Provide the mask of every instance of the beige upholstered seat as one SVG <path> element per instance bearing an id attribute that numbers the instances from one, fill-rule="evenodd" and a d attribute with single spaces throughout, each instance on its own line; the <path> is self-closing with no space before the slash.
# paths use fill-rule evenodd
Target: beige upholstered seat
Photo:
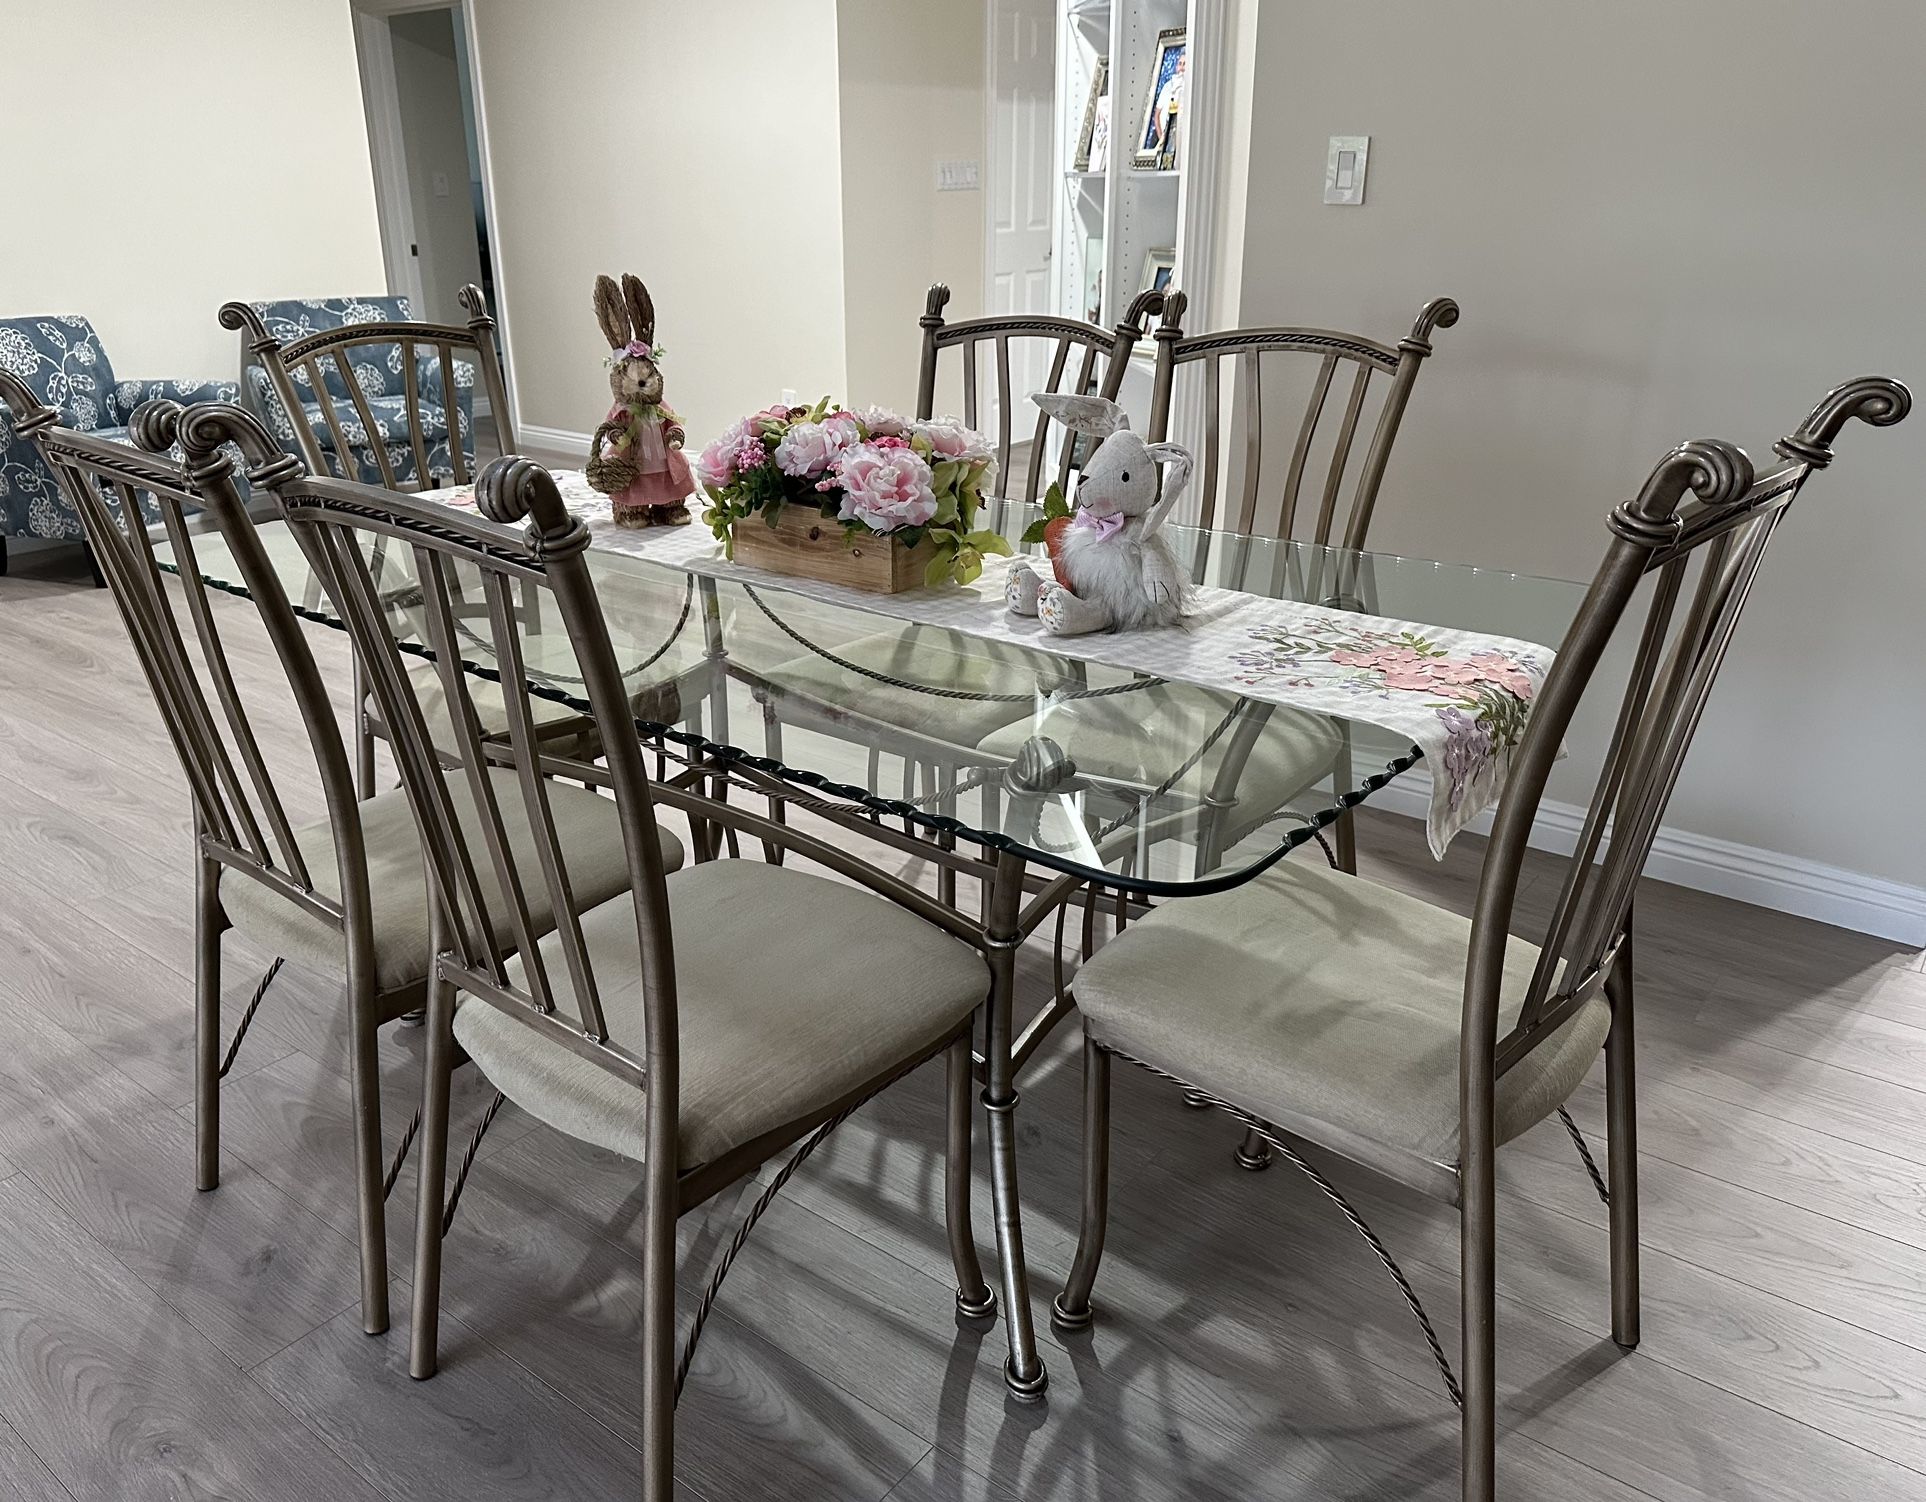
<path id="1" fill-rule="evenodd" d="M 418 830 L 404 791 L 394 789 L 359 804 L 369 876 L 378 990 L 387 991 L 426 977 L 429 957 L 429 904 Z M 571 885 L 579 903 L 597 902 L 628 888 L 628 874 L 614 803 L 581 786 L 551 782 L 548 791 Z M 345 963 L 343 937 L 335 927 L 240 872 L 224 871 L 219 895 L 234 927 L 273 952 L 340 969 Z M 537 854 L 514 770 L 496 767 L 489 772 L 519 869 L 537 871 Z M 318 894 L 339 901 L 341 887 L 330 824 L 324 820 L 295 830 L 295 838 Z M 486 850 L 481 812 L 468 792 L 464 773 L 445 772 L 470 848 Z M 490 865 L 480 867 L 500 945 L 514 942 L 508 904 Z M 524 888 L 534 924 L 546 932 L 554 917 L 544 883 L 532 881 Z M 682 846 L 669 831 L 660 832 L 666 864 L 680 866 Z"/>
<path id="2" fill-rule="evenodd" d="M 1254 882 L 1219 895 L 1170 902 L 1105 947 L 1078 973 L 1074 989 L 1094 1042 L 1145 1061 L 1311 1141 L 1321 1142 L 1393 1170 L 1400 1157 L 1450 1166 L 1458 1156 L 1460 1027 L 1470 923 L 1451 913 L 1367 880 L 1307 862 L 1287 862 Z M 1497 1140 L 1507 1141 L 1551 1113 L 1576 1088 L 1600 1053 L 1610 1022 L 1607 1003 L 1595 999 L 1497 1081 Z M 1506 952 L 1506 1002 L 1497 1021 L 1500 1037 L 1511 1027 L 1538 956 L 1536 947 L 1514 938 Z"/>
<path id="3" fill-rule="evenodd" d="M 980 954 L 901 908 L 848 884 L 754 860 L 721 860 L 677 872 L 668 879 L 680 1027 L 680 1132 L 683 1167 L 697 1166 L 844 1098 L 879 1073 L 944 1042 L 985 999 L 990 977 Z M 645 1156 L 644 1096 L 635 1087 L 484 1002 L 469 997 L 455 1015 L 454 1034 L 491 1082 L 519 1106 L 568 1134 L 638 1160 Z M 583 914 L 582 925 L 610 1036 L 640 1055 L 645 1035 L 636 912 L 627 893 Z M 559 940 L 553 934 L 540 944 L 559 1013 L 576 1008 Z M 524 985 L 519 958 L 509 964 L 514 985 Z"/>
<path id="4" fill-rule="evenodd" d="M 557 755 L 579 756 L 593 745 L 593 720 L 568 704 L 531 696 L 528 703 L 536 731 Z M 428 666 L 413 671 L 417 698 L 433 746 L 453 755 L 459 744 L 436 668 Z M 507 736 L 507 714 L 499 684 L 479 678 L 468 686 L 482 734 L 493 739 Z M 371 695 L 367 708 L 371 723 L 380 726 L 379 711 Z"/>
<path id="5" fill-rule="evenodd" d="M 1031 713 L 1035 700 L 1016 702 L 950 697 L 899 687 L 881 679 L 894 679 L 965 694 L 1019 694 L 1034 680 L 1047 686 L 1070 678 L 1070 665 L 1014 646 L 980 641 L 961 643 L 942 628 L 912 625 L 839 644 L 826 644 L 835 654 L 865 670 L 855 673 L 808 651 L 759 674 L 779 692 L 816 705 L 821 714 L 856 714 L 881 724 L 964 747 L 971 747 L 996 728 Z"/>
<path id="6" fill-rule="evenodd" d="M 1069 701 L 1041 715 L 1029 715 L 986 736 L 979 748 L 999 758 L 1011 759 L 1032 735 L 1048 736 L 1065 750 L 1082 776 L 1156 788 L 1194 756 L 1240 702 L 1234 696 L 1176 683 L 1165 683 L 1127 693 Z M 1267 719 L 1230 791 L 1234 799 L 1219 845 L 1225 848 L 1299 794 L 1331 774 L 1343 742 L 1336 725 L 1326 716 L 1278 708 Z M 1177 786 L 1178 793 L 1201 795 L 1212 788 L 1236 740 L 1234 729 L 1218 736 Z"/>

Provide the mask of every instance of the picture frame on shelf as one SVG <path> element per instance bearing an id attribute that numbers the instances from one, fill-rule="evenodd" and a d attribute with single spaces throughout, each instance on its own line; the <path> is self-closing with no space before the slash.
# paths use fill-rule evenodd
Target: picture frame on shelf
<path id="1" fill-rule="evenodd" d="M 1103 55 L 1095 60 L 1076 150 L 1073 160 L 1073 169 L 1080 172 L 1094 170 L 1092 166 L 1092 144 L 1099 104 L 1108 94 L 1109 58 Z"/>
<path id="2" fill-rule="evenodd" d="M 1103 292 L 1103 266 L 1105 251 L 1105 237 L 1101 234 L 1088 234 L 1083 238 L 1081 266 L 1083 286 L 1082 309 L 1084 320 L 1093 325 L 1100 324 Z"/>
<path id="3" fill-rule="evenodd" d="M 1112 96 L 1107 92 L 1096 99 L 1092 130 L 1091 147 L 1085 170 L 1095 173 L 1102 173 L 1107 170 L 1111 136 Z"/>
<path id="4" fill-rule="evenodd" d="M 1178 162 L 1187 55 L 1187 27 L 1161 29 L 1156 39 L 1142 124 L 1135 139 L 1131 165 L 1144 170 L 1175 170 Z"/>
<path id="5" fill-rule="evenodd" d="M 1176 256 L 1174 248 L 1152 248 L 1145 253 L 1139 291 L 1167 291 L 1173 283 Z"/>

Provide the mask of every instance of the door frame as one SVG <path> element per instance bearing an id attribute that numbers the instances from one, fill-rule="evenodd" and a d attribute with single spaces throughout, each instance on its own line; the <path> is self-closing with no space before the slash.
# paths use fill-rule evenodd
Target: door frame
<path id="1" fill-rule="evenodd" d="M 504 385 L 517 432 L 521 429 L 509 324 L 504 308 L 507 299 L 474 8 L 469 0 L 350 0 L 362 86 L 388 291 L 408 296 L 416 310 L 425 306 L 418 259 L 409 249 L 417 243 L 401 125 L 389 22 L 395 15 L 432 10 L 453 10 L 461 31 L 468 68 L 482 178 L 483 210 L 494 277 L 496 336 L 504 368 Z M 486 396 L 477 390 L 477 414 L 488 415 Z"/>

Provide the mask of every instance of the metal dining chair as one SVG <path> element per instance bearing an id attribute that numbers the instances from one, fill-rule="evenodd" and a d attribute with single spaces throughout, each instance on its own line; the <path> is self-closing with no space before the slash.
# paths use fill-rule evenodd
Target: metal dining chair
<path id="1" fill-rule="evenodd" d="M 1358 566 L 1383 478 L 1418 372 L 1432 352 L 1432 334 L 1459 321 L 1456 301 L 1436 297 L 1423 308 L 1406 337 L 1394 345 L 1331 329 L 1258 327 L 1185 335 L 1186 293 L 1165 294 L 1158 329 L 1148 442 L 1178 439 L 1194 450 L 1201 542 L 1191 559 L 1199 583 L 1211 562 L 1211 529 L 1221 526 L 1234 537 L 1214 540 L 1233 548 L 1237 537 L 1268 536 L 1308 544 L 1298 590 L 1306 599 L 1343 608 L 1365 608 Z M 1327 717 L 1243 705 L 1232 696 L 1174 685 L 1157 691 L 1181 700 L 1200 729 L 1230 718 L 1236 729 L 1213 740 L 1192 775 L 1208 790 L 1195 843 L 1199 873 L 1306 788 L 1330 776 L 1343 789 L 1351 782 L 1351 747 L 1342 726 Z M 1138 701 L 1127 698 L 1089 700 L 1057 708 L 1042 725 L 1027 719 L 1000 727 L 981 743 L 982 750 L 1010 758 L 1032 734 L 1047 733 L 1083 773 L 1120 788 L 1153 788 L 1196 747 L 1146 747 Z M 1290 400 L 1286 378 L 1293 366 L 1302 373 L 1307 395 L 1286 465 L 1265 464 L 1266 371 L 1274 398 Z M 1355 872 L 1355 823 L 1348 812 L 1333 828 L 1336 864 Z M 1327 432 L 1334 386 L 1345 391 L 1335 432 Z M 1316 507 L 1300 503 L 1308 477 L 1319 486 Z M 1238 588 L 1238 570 L 1225 566 L 1212 576 Z M 1371 411 L 1376 414 L 1361 456 L 1356 441 Z M 1224 505 L 1233 478 L 1238 482 L 1235 507 Z M 1269 563 L 1270 554 L 1245 547 L 1245 566 L 1254 555 Z"/>
<path id="2" fill-rule="evenodd" d="M 316 313 L 317 328 L 293 328 L 272 310 L 301 306 L 230 301 L 218 310 L 222 326 L 242 334 L 243 364 L 253 404 L 271 432 L 315 473 L 344 475 L 399 491 L 467 484 L 476 471 L 475 391 L 486 395 L 498 453 L 514 451 L 516 438 L 494 326 L 479 286 L 462 287 L 458 300 L 471 317 L 465 327 L 385 316 L 406 301 L 389 299 L 388 305 L 348 303 L 354 321 L 340 321 L 337 312 Z M 356 682 L 356 776 L 359 796 L 372 795 L 375 783 L 375 744 L 387 735 Z M 536 710 L 544 735 L 562 743 L 581 732 L 580 718 L 559 704 L 542 700 Z M 403 602 L 413 594 L 413 581 L 383 573 L 384 592 Z M 452 742 L 445 708 L 429 703 L 444 745 Z M 481 703 L 492 729 L 500 730 L 499 708 Z"/>
<path id="3" fill-rule="evenodd" d="M 529 460 L 501 459 L 481 476 L 478 518 L 346 483 L 286 475 L 277 488 L 291 525 L 325 576 L 389 723 L 442 913 L 430 1009 L 410 1371 L 423 1379 L 436 1371 L 441 1250 L 455 1207 L 445 1202 L 450 1071 L 459 1050 L 509 1099 L 553 1127 L 635 1161 L 645 1201 L 643 1495 L 654 1502 L 671 1498 L 674 1407 L 704 1323 L 742 1238 L 718 1267 L 677 1358 L 675 1307 L 676 1221 L 774 1155 L 801 1144 L 749 1215 L 744 1235 L 798 1163 L 862 1102 L 929 1059 L 946 1058 L 949 1090 L 948 1218 L 961 1309 L 975 1315 L 995 1310 L 969 1228 L 971 1026 L 990 988 L 983 942 L 959 913 L 838 847 L 694 792 L 705 779 L 651 781 L 587 562 L 588 527 L 567 511 L 550 475 Z M 532 731 L 509 592 L 525 582 L 548 593 L 575 642 L 606 765 L 582 770 L 608 789 L 625 839 L 624 890 L 610 896 L 578 879 L 579 850 L 540 774 L 546 762 Z M 439 774 L 415 686 L 366 561 L 373 537 L 409 550 L 422 581 L 430 643 L 469 758 L 482 755 L 468 684 L 452 642 L 451 580 L 457 572 L 480 581 L 507 707 L 514 775 L 495 785 L 469 768 L 469 795 L 484 812 L 478 826 L 459 817 L 458 788 Z M 660 806 L 744 830 L 849 878 L 844 881 L 750 859 L 715 859 L 674 873 L 651 832 Z M 487 934 L 504 921 L 520 939 L 518 956 L 504 963 Z M 534 837 L 526 846 L 501 838 L 503 825 L 526 822 Z M 558 918 L 545 939 L 533 919 L 542 904 Z"/>
<path id="4" fill-rule="evenodd" d="M 364 1330 L 378 1334 L 389 1326 L 385 1201 L 410 1145 L 405 1138 L 391 1166 L 384 1160 L 377 1029 L 425 1003 L 434 926 L 413 818 L 400 792 L 357 801 L 341 732 L 326 682 L 238 485 L 223 441 L 239 443 L 256 485 L 301 469 L 250 416 L 233 407 L 197 406 L 186 423 L 174 402 L 148 402 L 135 415 L 136 450 L 67 430 L 9 374 L 0 370 L 0 392 L 78 509 L 192 793 L 195 823 L 196 1188 L 214 1190 L 220 1175 L 220 1087 L 283 959 L 265 974 L 224 1049 L 222 1042 L 222 936 L 233 927 L 266 951 L 344 974 L 348 1019 Z M 221 617 L 196 566 L 196 545 L 211 521 L 238 566 L 279 662 L 314 759 L 312 778 L 271 762 L 256 731 L 286 707 L 243 687 L 225 648 Z M 607 802 L 585 788 L 557 786 L 550 796 L 579 853 L 578 891 L 608 895 L 623 885 L 621 835 Z M 168 585 L 138 500 L 145 495 L 156 506 L 180 584 Z M 189 454 L 186 468 L 164 456 L 179 438 Z M 297 811 L 318 801 L 327 817 L 300 821 Z M 680 846 L 664 834 L 664 860 L 680 862 Z M 509 837 L 524 847 L 533 831 L 520 822 Z M 516 937 L 498 927 L 491 937 L 504 945 Z M 552 908 L 541 907 L 537 928 L 552 922 Z M 465 800 L 461 815 L 473 823 L 477 806 Z"/>
<path id="5" fill-rule="evenodd" d="M 1252 1129 L 1336 1202 L 1399 1283 L 1462 1414 L 1462 1496 L 1480 1502 L 1495 1496 L 1495 1149 L 1561 1108 L 1604 1048 L 1607 1100 L 1612 1334 L 1623 1348 L 1640 1339 L 1633 987 L 1633 892 L 1766 547 L 1810 473 L 1830 464 L 1835 438 L 1851 418 L 1888 427 L 1909 411 L 1907 388 L 1884 378 L 1862 378 L 1834 390 L 1777 450 L 1782 462 L 1757 478 L 1745 453 L 1722 440 L 1685 443 L 1662 459 L 1637 497 L 1611 512 L 1609 550 L 1536 702 L 1497 811 L 1471 920 L 1335 869 L 1289 864 L 1228 893 L 1167 904 L 1099 951 L 1074 980 L 1084 1019 L 1085 1145 L 1081 1240 L 1053 1321 L 1064 1332 L 1088 1327 L 1107 1217 L 1111 1060 L 1122 1059 L 1195 1093 Z M 1523 866 L 1545 785 L 1580 702 L 1611 687 L 1593 682 L 1602 653 L 1648 575 L 1654 589 L 1599 778 L 1540 942 L 1512 937 Z M 1386 1247 L 1309 1156 L 1315 1149 L 1364 1165 L 1458 1205 L 1461 1219 L 1463 1325 L 1461 1363 L 1454 1372 L 1423 1308 Z"/>

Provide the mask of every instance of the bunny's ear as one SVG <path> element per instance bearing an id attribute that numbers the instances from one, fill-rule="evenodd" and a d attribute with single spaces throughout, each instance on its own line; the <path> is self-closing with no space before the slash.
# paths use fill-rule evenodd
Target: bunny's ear
<path id="1" fill-rule="evenodd" d="M 626 345 L 630 339 L 628 315 L 623 305 L 621 293 L 615 281 L 607 275 L 599 275 L 594 283 L 594 304 L 599 325 L 611 348 L 619 348 Z"/>
<path id="2" fill-rule="evenodd" d="M 644 284 L 634 274 L 624 274 L 622 281 L 622 292 L 626 301 L 635 339 L 653 345 L 655 332 L 655 313 L 652 300 Z"/>
<path id="3" fill-rule="evenodd" d="M 1160 496 L 1145 523 L 1144 531 L 1148 533 L 1157 530 L 1167 518 L 1176 501 L 1188 483 L 1193 467 L 1193 456 L 1186 448 L 1174 443 L 1157 443 L 1146 446 L 1148 455 L 1162 467 Z"/>
<path id="4" fill-rule="evenodd" d="M 1118 404 L 1102 397 L 1065 393 L 1038 392 L 1030 399 L 1050 417 L 1076 432 L 1099 439 L 1129 428 L 1128 414 Z"/>

